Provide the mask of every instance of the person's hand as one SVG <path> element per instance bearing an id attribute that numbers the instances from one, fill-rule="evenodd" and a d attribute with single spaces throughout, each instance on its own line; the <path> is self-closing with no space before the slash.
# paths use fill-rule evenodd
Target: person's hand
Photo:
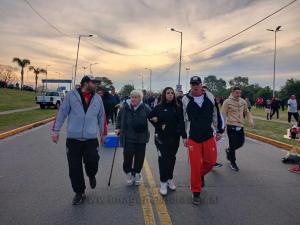
<path id="1" fill-rule="evenodd" d="M 59 139 L 59 134 L 55 133 L 53 133 L 52 136 L 52 140 L 54 143 L 58 143 Z"/>
<path id="2" fill-rule="evenodd" d="M 255 127 L 255 124 L 253 120 L 249 122 L 250 127 L 253 128 Z"/>
<path id="3" fill-rule="evenodd" d="M 184 140 L 183 138 L 184 147 L 186 147 L 187 149 L 188 145 L 188 142 L 186 138 Z"/>
<path id="4" fill-rule="evenodd" d="M 222 134 L 218 133 L 216 133 L 216 141 L 217 141 L 221 140 L 222 136 Z"/>
<path id="5" fill-rule="evenodd" d="M 149 120 L 155 123 L 159 122 L 158 121 L 158 117 L 154 117 Z"/>
<path id="6" fill-rule="evenodd" d="M 120 134 L 120 129 L 115 129 L 115 133 L 118 137 Z"/>
<path id="7" fill-rule="evenodd" d="M 103 135 L 100 136 L 100 142 L 102 146 L 104 144 L 105 136 Z"/>

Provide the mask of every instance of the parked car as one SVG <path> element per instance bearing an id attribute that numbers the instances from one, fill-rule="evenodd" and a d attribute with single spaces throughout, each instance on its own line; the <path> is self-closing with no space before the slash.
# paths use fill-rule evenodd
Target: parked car
<path id="1" fill-rule="evenodd" d="M 64 97 L 63 93 L 55 92 L 45 92 L 43 95 L 39 96 L 36 97 L 36 104 L 39 104 L 41 109 L 45 109 L 45 107 L 55 106 L 53 107 L 58 108 L 62 102 Z"/>
<path id="2" fill-rule="evenodd" d="M 29 91 L 33 92 L 34 90 L 31 86 L 23 85 L 23 86 L 22 90 L 25 91 Z M 16 89 L 20 89 L 17 87 L 16 85 Z"/>

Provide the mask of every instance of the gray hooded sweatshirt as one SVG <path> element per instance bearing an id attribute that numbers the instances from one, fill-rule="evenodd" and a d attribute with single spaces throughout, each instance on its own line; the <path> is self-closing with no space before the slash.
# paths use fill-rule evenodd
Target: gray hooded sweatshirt
<path id="1" fill-rule="evenodd" d="M 91 99 L 87 111 L 85 112 L 82 101 L 81 97 L 77 89 L 73 89 L 66 95 L 56 117 L 53 127 L 52 131 L 55 133 L 59 133 L 60 130 L 67 116 L 68 117 L 67 130 L 67 138 L 76 139 L 95 139 L 104 132 L 104 108 L 103 103 L 101 98 L 98 94 L 94 94 Z"/>

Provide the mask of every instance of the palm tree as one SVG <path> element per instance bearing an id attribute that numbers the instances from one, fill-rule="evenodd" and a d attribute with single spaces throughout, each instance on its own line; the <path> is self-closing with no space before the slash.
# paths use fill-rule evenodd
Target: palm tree
<path id="1" fill-rule="evenodd" d="M 29 69 L 31 72 L 32 70 L 35 75 L 35 92 L 37 92 L 37 90 L 38 76 L 41 72 L 42 73 L 46 74 L 47 72 L 46 70 L 38 67 L 36 68 L 32 66 L 30 66 Z"/>
<path id="2" fill-rule="evenodd" d="M 21 66 L 21 91 L 23 88 L 24 72 L 24 68 L 28 65 L 30 64 L 30 60 L 26 59 L 21 59 L 16 57 L 14 58 L 13 58 L 12 62 L 17 63 L 20 68 Z"/>

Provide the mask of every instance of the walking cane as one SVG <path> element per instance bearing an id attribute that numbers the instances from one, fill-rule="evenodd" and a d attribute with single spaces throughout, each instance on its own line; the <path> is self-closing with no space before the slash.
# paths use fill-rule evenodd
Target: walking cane
<path id="1" fill-rule="evenodd" d="M 108 186 L 110 186 L 112 174 L 114 164 L 115 158 L 116 153 L 119 142 L 119 137 L 118 140 L 116 142 L 116 146 L 115 146 L 113 158 L 111 167 L 109 179 L 108 184 Z"/>

